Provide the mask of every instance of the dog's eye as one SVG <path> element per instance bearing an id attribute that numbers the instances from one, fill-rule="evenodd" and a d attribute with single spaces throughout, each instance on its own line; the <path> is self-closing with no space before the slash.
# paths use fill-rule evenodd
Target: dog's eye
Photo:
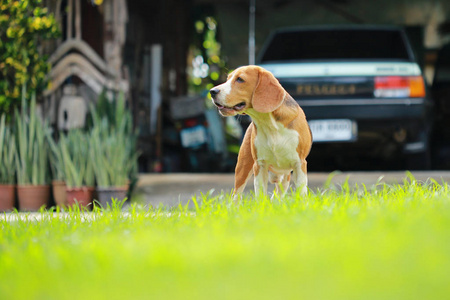
<path id="1" fill-rule="evenodd" d="M 236 81 L 240 83 L 246 82 L 240 77 L 237 77 Z"/>

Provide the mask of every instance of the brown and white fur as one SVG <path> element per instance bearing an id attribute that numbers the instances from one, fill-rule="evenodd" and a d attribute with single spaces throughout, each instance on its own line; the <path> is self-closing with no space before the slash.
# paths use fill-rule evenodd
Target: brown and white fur
<path id="1" fill-rule="evenodd" d="M 307 194 L 307 164 L 306 160 L 312 145 L 312 136 L 304 112 L 293 98 L 286 92 L 272 73 L 258 66 L 243 66 L 229 74 L 226 82 L 209 90 L 213 101 L 222 116 L 234 116 L 238 114 L 248 114 L 253 121 L 249 126 L 245 134 L 239 153 L 235 173 L 235 181 L 234 192 L 235 196 L 242 193 L 250 177 L 254 173 L 255 193 L 262 192 L 266 194 L 268 181 L 276 184 L 277 194 L 282 195 L 288 190 L 292 171 L 293 181 L 296 188 L 300 188 L 302 194 Z"/>

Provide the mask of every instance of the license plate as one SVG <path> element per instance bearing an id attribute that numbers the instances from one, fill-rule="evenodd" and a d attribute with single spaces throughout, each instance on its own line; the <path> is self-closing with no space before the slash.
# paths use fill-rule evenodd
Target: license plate
<path id="1" fill-rule="evenodd" d="M 324 142 L 347 141 L 352 141 L 356 140 L 357 132 L 357 126 L 356 122 L 351 120 L 345 119 L 333 119 L 331 120 L 312 120 L 308 122 L 311 129 L 312 134 L 314 142 Z"/>
<path id="2" fill-rule="evenodd" d="M 196 147 L 201 145 L 207 142 L 206 130 L 205 127 L 201 126 L 196 126 L 194 127 L 181 130 L 181 143 L 183 147 L 187 148 Z"/>

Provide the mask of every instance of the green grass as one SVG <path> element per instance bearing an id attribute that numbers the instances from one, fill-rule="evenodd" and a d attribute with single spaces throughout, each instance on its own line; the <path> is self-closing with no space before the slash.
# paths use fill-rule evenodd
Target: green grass
<path id="1" fill-rule="evenodd" d="M 77 210 L 64 216 L 42 211 L 42 220 L 0 221 L 0 299 L 265 299 L 446 299 L 450 293 L 450 185 L 433 182 L 419 183 L 411 179 L 403 185 L 385 185 L 350 187 L 346 184 L 338 188 L 333 186 L 312 192 L 303 198 L 294 193 L 282 200 L 250 196 L 238 204 L 232 203 L 228 195 L 208 196 L 195 200 L 192 207 L 141 209 L 134 205 L 126 215 L 119 209 L 92 212 L 89 218 Z"/>

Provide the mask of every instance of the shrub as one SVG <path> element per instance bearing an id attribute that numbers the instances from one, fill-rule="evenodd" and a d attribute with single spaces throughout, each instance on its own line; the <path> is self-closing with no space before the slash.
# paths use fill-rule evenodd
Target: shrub
<path id="1" fill-rule="evenodd" d="M 14 106 L 18 106 L 21 94 L 20 90 L 23 85 L 27 85 L 27 99 L 30 99 L 31 94 L 35 93 L 39 94 L 46 86 L 46 75 L 50 69 L 50 64 L 46 62 L 47 57 L 42 52 L 41 44 L 43 40 L 54 38 L 59 35 L 59 30 L 55 19 L 52 14 L 48 13 L 47 8 L 42 7 L 41 0 L 26 0 L 20 1 L 4 0 L 0 2 L 0 111 L 7 112 L 13 111 Z"/>

